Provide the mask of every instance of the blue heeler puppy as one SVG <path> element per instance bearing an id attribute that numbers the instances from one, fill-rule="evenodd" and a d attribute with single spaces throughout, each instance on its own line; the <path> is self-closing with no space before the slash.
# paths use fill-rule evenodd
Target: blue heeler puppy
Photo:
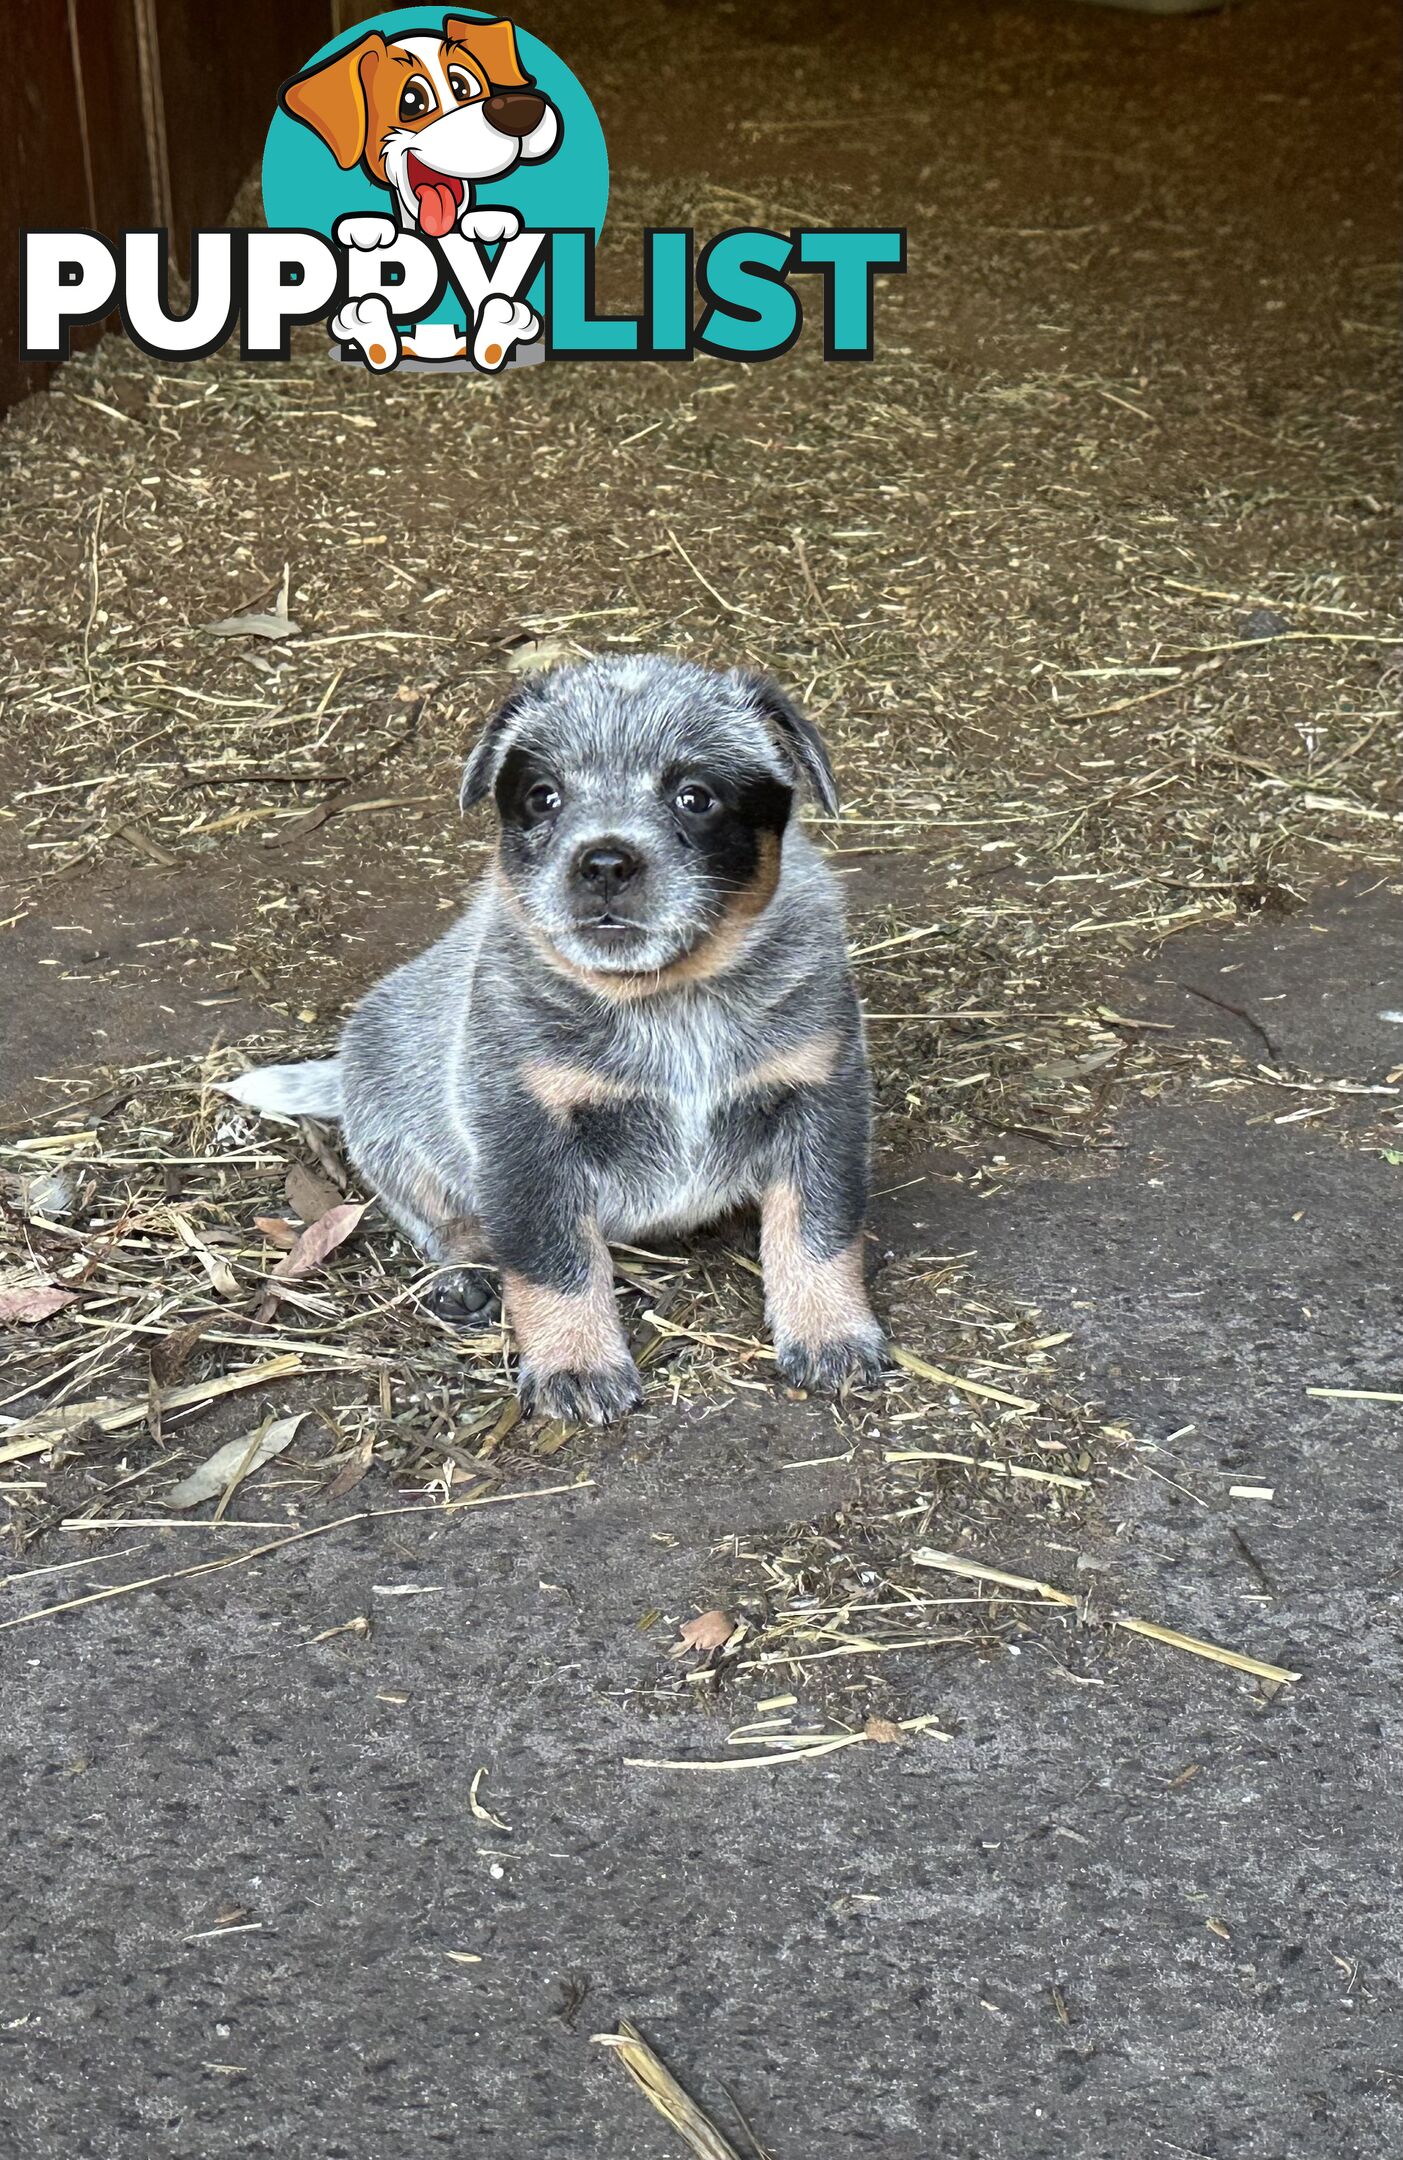
<path id="1" fill-rule="evenodd" d="M 607 1239 L 638 1241 L 700 1225 L 743 1203 L 759 1203 L 766 1308 L 781 1372 L 804 1389 L 875 1381 L 886 1368 L 882 1333 L 864 1295 L 862 1234 L 867 1192 L 871 1088 L 837 885 L 792 813 L 801 788 L 835 813 L 834 775 L 819 733 L 768 680 L 736 670 L 722 675 L 673 658 L 610 656 L 565 666 L 524 683 L 490 721 L 469 756 L 460 797 L 467 808 L 494 794 L 500 825 L 499 854 L 464 915 L 438 943 L 372 988 L 348 1021 L 334 1060 L 250 1071 L 231 1090 L 258 1111 L 339 1118 L 354 1166 L 431 1260 L 458 1265 L 446 1284 L 460 1314 L 483 1299 L 471 1263 L 495 1262 L 520 1356 L 520 1391 L 526 1406 L 563 1419 L 609 1422 L 638 1402 L 642 1386 L 616 1311 Z"/>

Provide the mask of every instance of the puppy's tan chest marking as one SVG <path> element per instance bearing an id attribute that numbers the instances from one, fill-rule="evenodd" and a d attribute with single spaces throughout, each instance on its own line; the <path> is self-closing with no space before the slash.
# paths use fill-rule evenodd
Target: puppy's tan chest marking
<path id="1" fill-rule="evenodd" d="M 529 1094 L 555 1119 L 566 1123 L 575 1111 L 637 1099 L 642 1090 L 632 1083 L 609 1076 L 587 1066 L 566 1061 L 531 1060 L 522 1068 L 522 1080 Z"/>
<path id="2" fill-rule="evenodd" d="M 635 1078 L 618 1077 L 578 1062 L 544 1059 L 529 1060 L 522 1068 L 521 1077 L 528 1092 L 551 1116 L 565 1121 L 577 1110 L 648 1099 L 664 1102 L 690 1127 L 704 1126 L 741 1095 L 767 1090 L 821 1084 L 832 1076 L 840 1044 L 837 1029 L 825 1029 L 799 1044 L 772 1053 L 754 1065 L 735 1070 L 733 1058 L 707 1058 L 701 1045 L 681 1044 L 676 1055 L 658 1068 L 643 1067 Z"/>
<path id="3" fill-rule="evenodd" d="M 840 1040 L 837 1029 L 825 1029 L 797 1045 L 774 1053 L 740 1076 L 737 1093 L 805 1085 L 821 1085 L 831 1077 L 837 1061 Z"/>
<path id="4" fill-rule="evenodd" d="M 597 1173 L 598 1217 L 608 1235 L 630 1237 L 654 1228 L 680 1230 L 694 1226 L 758 1195 L 758 1175 L 745 1154 L 727 1143 L 726 1122 L 739 1105 L 766 1092 L 826 1082 L 835 1068 L 841 1042 L 837 1029 L 823 1029 L 803 1041 L 747 1064 L 727 1030 L 664 1031 L 651 1029 L 633 1047 L 635 1064 L 627 1078 L 565 1059 L 532 1059 L 521 1068 L 522 1085 L 554 1122 L 567 1127 L 579 1113 L 604 1107 L 622 1111 L 625 1122 L 617 1152 Z M 632 1104 L 641 1122 L 631 1128 L 627 1115 Z"/>

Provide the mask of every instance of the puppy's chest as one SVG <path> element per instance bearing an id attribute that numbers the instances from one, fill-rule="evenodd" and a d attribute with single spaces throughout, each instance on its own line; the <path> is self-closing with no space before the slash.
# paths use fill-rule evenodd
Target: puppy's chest
<path id="1" fill-rule="evenodd" d="M 686 1226 L 703 1220 L 750 1195 L 754 1185 L 751 1136 L 755 1103 L 744 1087 L 747 1049 L 733 1028 L 700 1026 L 642 1039 L 624 1066 L 628 1076 L 610 1119 L 599 1166 L 623 1213 L 635 1222 Z"/>

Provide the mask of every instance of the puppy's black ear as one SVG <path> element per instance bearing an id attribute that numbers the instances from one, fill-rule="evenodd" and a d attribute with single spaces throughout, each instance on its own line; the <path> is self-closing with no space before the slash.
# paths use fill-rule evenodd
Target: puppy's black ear
<path id="1" fill-rule="evenodd" d="M 507 749 L 511 725 L 529 702 L 530 688 L 528 683 L 514 691 L 485 724 L 469 754 L 460 788 L 460 807 L 464 812 L 482 801 L 492 789 Z"/>
<path id="2" fill-rule="evenodd" d="M 828 816 L 836 816 L 840 806 L 831 759 L 819 730 L 769 677 L 757 674 L 742 674 L 739 681 L 765 720 L 787 764 Z"/>

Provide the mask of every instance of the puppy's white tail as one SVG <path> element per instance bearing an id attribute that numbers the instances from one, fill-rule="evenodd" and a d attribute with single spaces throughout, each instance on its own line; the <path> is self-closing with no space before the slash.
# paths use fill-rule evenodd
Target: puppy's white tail
<path id="1" fill-rule="evenodd" d="M 221 1084 L 222 1090 L 261 1114 L 288 1117 L 306 1115 L 332 1119 L 340 1117 L 342 1104 L 340 1067 L 337 1059 L 288 1064 L 276 1064 L 253 1069 L 230 1082 Z"/>

